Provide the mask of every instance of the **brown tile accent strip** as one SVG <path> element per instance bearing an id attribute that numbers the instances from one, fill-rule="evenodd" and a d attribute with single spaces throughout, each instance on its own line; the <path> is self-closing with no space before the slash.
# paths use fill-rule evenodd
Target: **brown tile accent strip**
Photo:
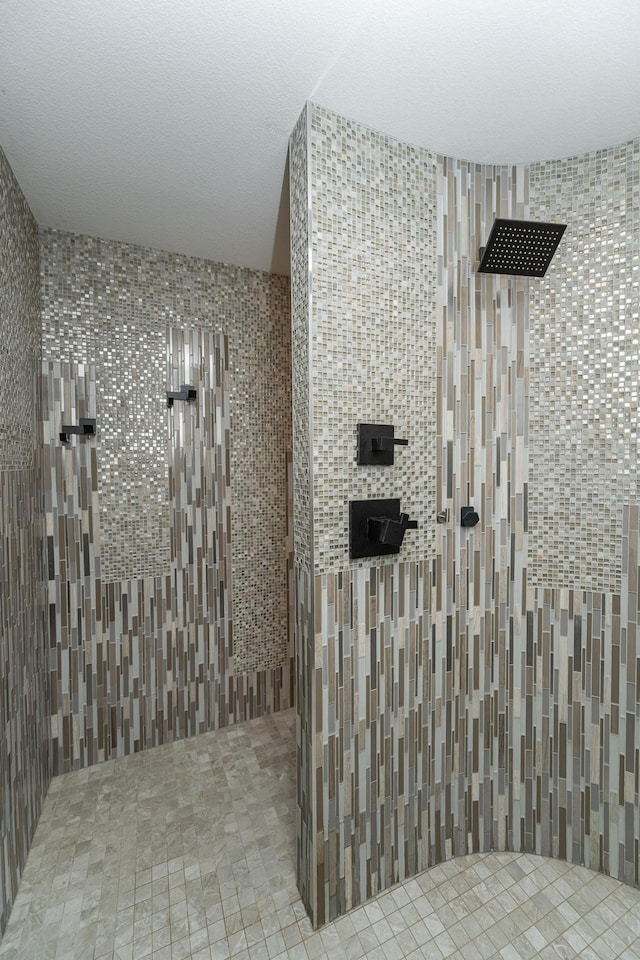
<path id="1" fill-rule="evenodd" d="M 444 749 L 431 789 L 441 796 L 442 824 L 431 853 L 435 861 L 473 851 L 504 850 L 507 846 L 507 807 L 509 792 L 505 746 L 512 708 L 510 664 L 522 634 L 526 569 L 525 506 L 527 473 L 528 359 L 527 348 L 529 279 L 476 273 L 480 247 L 484 245 L 495 217 L 528 219 L 529 185 L 527 168 L 486 166 L 442 157 L 438 161 L 438 302 L 441 319 L 438 330 L 439 466 L 441 473 L 439 507 L 449 509 L 450 522 L 438 528 L 436 567 L 437 589 L 436 648 L 451 666 L 449 690 L 443 689 Z M 463 528 L 460 521 L 461 507 L 471 504 L 481 517 L 477 527 Z"/>

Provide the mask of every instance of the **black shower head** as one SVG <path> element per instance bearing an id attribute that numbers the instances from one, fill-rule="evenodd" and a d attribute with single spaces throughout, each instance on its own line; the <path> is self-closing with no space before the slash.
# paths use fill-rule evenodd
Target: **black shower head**
<path id="1" fill-rule="evenodd" d="M 492 228 L 486 246 L 480 249 L 480 263 L 477 272 L 527 276 L 544 276 L 563 235 L 567 225 L 496 218 Z"/>

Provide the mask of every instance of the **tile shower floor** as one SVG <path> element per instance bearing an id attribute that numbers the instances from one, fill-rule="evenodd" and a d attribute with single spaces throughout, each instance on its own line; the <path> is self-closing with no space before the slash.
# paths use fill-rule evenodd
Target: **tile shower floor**
<path id="1" fill-rule="evenodd" d="M 564 863 L 518 854 L 475 855 L 447 862 L 397 886 L 314 934 L 295 887 L 295 713 L 290 711 L 53 779 L 0 953 L 1 960 L 224 960 L 230 958 L 312 960 L 329 956 L 332 960 L 382 960 L 460 958 L 479 960 L 584 958 L 603 960 L 640 958 L 640 893 L 616 881 Z"/>

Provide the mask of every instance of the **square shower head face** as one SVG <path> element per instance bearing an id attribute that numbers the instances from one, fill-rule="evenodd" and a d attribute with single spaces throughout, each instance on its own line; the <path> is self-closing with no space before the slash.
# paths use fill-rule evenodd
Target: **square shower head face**
<path id="1" fill-rule="evenodd" d="M 566 225 L 515 220 L 497 218 L 492 227 L 486 246 L 480 250 L 481 260 L 477 272 L 529 276 L 544 276 L 566 229 Z"/>

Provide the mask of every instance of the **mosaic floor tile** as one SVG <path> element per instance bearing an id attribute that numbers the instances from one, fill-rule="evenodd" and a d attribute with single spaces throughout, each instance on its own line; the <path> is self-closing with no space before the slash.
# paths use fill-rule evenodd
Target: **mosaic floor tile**
<path id="1" fill-rule="evenodd" d="M 288 711 L 53 779 L 0 954 L 0 960 L 236 960 L 443 960 L 559 960 L 629 960 L 640 957 L 640 891 L 581 867 L 526 854 L 479 854 L 448 861 L 396 886 L 316 932 L 304 912 L 295 884 L 295 711 Z"/>

